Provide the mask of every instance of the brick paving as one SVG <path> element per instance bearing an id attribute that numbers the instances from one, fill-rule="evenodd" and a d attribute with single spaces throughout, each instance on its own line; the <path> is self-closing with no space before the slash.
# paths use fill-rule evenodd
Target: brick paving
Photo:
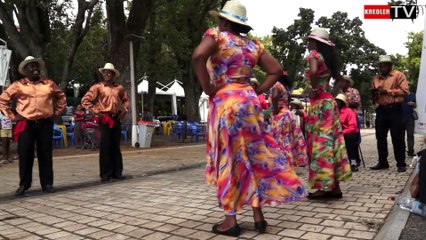
<path id="1" fill-rule="evenodd" d="M 99 185 L 97 155 L 78 156 L 55 158 L 55 184 L 60 191 L 53 194 L 44 194 L 40 192 L 36 170 L 32 190 L 28 192 L 29 197 L 15 198 L 11 196 L 18 184 L 16 163 L 0 167 L 0 180 L 2 184 L 0 191 L 0 239 L 234 239 L 216 235 L 210 232 L 212 225 L 222 220 L 223 214 L 217 206 L 214 189 L 205 185 L 202 166 L 205 160 L 204 144 L 189 146 L 144 150 L 123 153 L 125 174 L 134 176 L 128 180 Z M 316 201 L 305 200 L 272 207 L 264 207 L 265 216 L 270 225 L 266 234 L 257 234 L 254 229 L 251 211 L 246 211 L 237 217 L 243 229 L 240 239 L 325 239 L 329 240 L 352 239 L 373 239 L 376 235 L 393 205 L 389 197 L 397 195 L 403 188 L 411 173 L 411 169 L 405 173 L 397 173 L 392 151 L 390 151 L 390 170 L 372 171 L 361 167 L 359 172 L 353 174 L 353 181 L 341 184 L 344 195 L 342 200 Z M 370 130 L 363 130 L 363 139 L 362 148 L 367 167 L 376 164 L 377 156 L 374 132 Z M 301 168 L 296 170 L 306 182 L 306 169 Z"/>

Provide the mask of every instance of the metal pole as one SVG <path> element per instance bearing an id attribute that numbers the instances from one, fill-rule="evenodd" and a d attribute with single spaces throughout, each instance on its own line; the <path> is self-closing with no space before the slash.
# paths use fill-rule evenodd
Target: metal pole
<path id="1" fill-rule="evenodd" d="M 131 90 L 131 108 L 132 126 L 132 130 L 131 143 L 133 147 L 136 147 L 137 141 L 137 118 L 136 114 L 137 108 L 136 109 L 135 79 L 134 66 L 133 45 L 133 41 L 131 40 L 129 41 L 130 61 L 130 70 Z"/>

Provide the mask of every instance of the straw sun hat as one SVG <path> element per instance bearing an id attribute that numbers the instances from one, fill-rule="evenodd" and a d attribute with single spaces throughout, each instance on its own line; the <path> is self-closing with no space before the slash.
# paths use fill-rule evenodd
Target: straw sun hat
<path id="1" fill-rule="evenodd" d="M 338 100 L 336 99 L 343 101 L 346 105 L 347 103 L 347 99 L 345 95 L 341 93 L 337 95 L 335 99 Z"/>
<path id="2" fill-rule="evenodd" d="M 34 62 L 39 64 L 41 70 L 42 69 L 43 69 L 45 65 L 45 64 L 43 60 L 39 58 L 35 58 L 32 56 L 28 56 L 19 64 L 18 71 L 19 73 L 25 76 L 26 74 L 24 70 L 27 64 Z"/>
<path id="3" fill-rule="evenodd" d="M 354 82 L 349 76 L 343 76 L 343 79 L 347 81 L 348 83 L 349 81 L 350 86 L 353 86 Z"/>
<path id="4" fill-rule="evenodd" d="M 291 100 L 290 104 L 292 104 L 298 106 L 298 107 L 303 109 L 304 107 L 302 102 L 298 99 L 295 99 Z"/>
<path id="5" fill-rule="evenodd" d="M 335 44 L 331 41 L 329 39 L 329 34 L 327 30 L 323 28 L 316 28 L 311 31 L 311 33 L 306 37 L 312 39 L 313 39 L 326 44 L 330 46 L 335 46 Z"/>
<path id="6" fill-rule="evenodd" d="M 252 29 L 252 28 L 248 23 L 247 24 L 248 20 L 246 13 L 246 7 L 239 2 L 239 1 L 234 0 L 230 0 L 225 3 L 225 4 L 220 12 L 215 11 L 211 11 L 209 12 L 212 16 L 217 18 L 221 17 L 235 23 L 246 26 Z"/>
<path id="7" fill-rule="evenodd" d="M 376 66 L 380 64 L 381 63 L 389 63 L 393 64 L 393 62 L 390 55 L 380 55 L 379 58 L 380 59 L 373 64 L 376 65 Z"/>
<path id="8" fill-rule="evenodd" d="M 250 83 L 253 83 L 258 85 L 261 83 L 255 78 L 250 78 Z"/>
<path id="9" fill-rule="evenodd" d="M 106 63 L 104 67 L 102 68 L 100 68 L 98 69 L 101 74 L 104 70 L 109 70 L 115 73 L 114 76 L 114 78 L 118 78 L 120 76 L 120 72 L 116 69 L 115 68 L 113 64 L 111 63 Z"/>

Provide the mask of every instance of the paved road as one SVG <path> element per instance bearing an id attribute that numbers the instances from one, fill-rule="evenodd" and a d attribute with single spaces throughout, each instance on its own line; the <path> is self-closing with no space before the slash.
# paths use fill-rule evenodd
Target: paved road
<path id="1" fill-rule="evenodd" d="M 134 177 L 128 180 L 104 184 L 98 184 L 98 174 L 97 155 L 55 159 L 55 184 L 60 191 L 53 194 L 44 194 L 39 191 L 38 178 L 34 177 L 34 190 L 29 192 L 29 197 L 15 198 L 11 197 L 17 185 L 16 163 L 0 168 L 0 180 L 2 184 L 0 202 L 0 239 L 226 239 L 210 232 L 213 223 L 220 222 L 223 214 L 218 208 L 213 189 L 205 185 L 202 166 L 205 160 L 204 145 L 163 149 L 154 149 L 125 153 L 125 173 Z M 245 211 L 238 219 L 244 229 L 240 239 L 311 239 L 319 240 L 366 239 L 373 239 L 394 203 L 387 198 L 400 192 L 411 173 L 397 173 L 392 154 L 390 160 L 391 168 L 383 171 L 371 171 L 361 167 L 360 172 L 354 173 L 352 181 L 342 184 L 344 195 L 343 200 L 323 201 L 313 201 L 305 200 L 273 207 L 264 207 L 265 215 L 270 225 L 266 234 L 260 235 L 253 231 L 253 222 L 251 212 Z M 375 139 L 372 130 L 364 130 L 362 148 L 367 166 L 375 165 L 377 157 Z M 296 169 L 301 176 L 306 182 L 306 169 Z M 178 169 L 182 171 L 168 171 Z"/>

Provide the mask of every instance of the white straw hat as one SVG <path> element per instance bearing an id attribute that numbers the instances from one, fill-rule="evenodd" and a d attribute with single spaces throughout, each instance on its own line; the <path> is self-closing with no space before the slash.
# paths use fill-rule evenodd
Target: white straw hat
<path id="1" fill-rule="evenodd" d="M 349 82 L 350 86 L 353 86 L 354 82 L 349 76 L 343 76 L 343 79 Z"/>
<path id="2" fill-rule="evenodd" d="M 331 41 L 329 39 L 329 34 L 327 30 L 323 28 L 316 28 L 311 31 L 311 33 L 306 37 L 309 38 L 314 39 L 321 42 L 326 44 L 330 46 L 335 46 L 335 44 Z"/>
<path id="3" fill-rule="evenodd" d="M 373 64 L 376 65 L 376 66 L 381 63 L 389 63 L 393 64 L 393 62 L 390 55 L 380 55 L 379 58 L 380 59 Z"/>
<path id="4" fill-rule="evenodd" d="M 228 20 L 235 23 L 250 27 L 250 29 L 254 29 L 248 24 L 248 19 L 246 13 L 246 7 L 239 2 L 239 1 L 234 0 L 230 0 L 226 2 L 224 6 L 220 12 L 215 11 L 211 11 L 209 12 L 212 16 L 216 17 L 220 17 L 219 16 Z"/>
<path id="5" fill-rule="evenodd" d="M 19 64 L 18 71 L 19 73 L 25 76 L 26 74 L 24 70 L 27 64 L 34 62 L 38 63 L 40 67 L 40 69 L 43 69 L 45 65 L 44 61 L 43 60 L 39 58 L 35 58 L 32 56 L 28 56 Z"/>
<path id="6" fill-rule="evenodd" d="M 120 76 L 120 72 L 116 69 L 115 68 L 113 64 L 111 63 L 106 63 L 104 67 L 105 68 L 100 68 L 98 69 L 101 74 L 104 70 L 109 70 L 115 73 L 114 78 L 118 78 Z"/>
<path id="7" fill-rule="evenodd" d="M 260 85 L 260 82 L 255 78 L 250 78 L 250 83 L 254 83 L 255 84 Z"/>
<path id="8" fill-rule="evenodd" d="M 341 93 L 339 94 L 334 98 L 342 101 L 346 104 L 347 104 L 347 99 L 345 95 Z"/>
<path id="9" fill-rule="evenodd" d="M 298 99 L 294 99 L 292 100 L 291 100 L 290 104 L 292 104 L 301 107 L 299 108 L 304 108 L 303 103 Z"/>

